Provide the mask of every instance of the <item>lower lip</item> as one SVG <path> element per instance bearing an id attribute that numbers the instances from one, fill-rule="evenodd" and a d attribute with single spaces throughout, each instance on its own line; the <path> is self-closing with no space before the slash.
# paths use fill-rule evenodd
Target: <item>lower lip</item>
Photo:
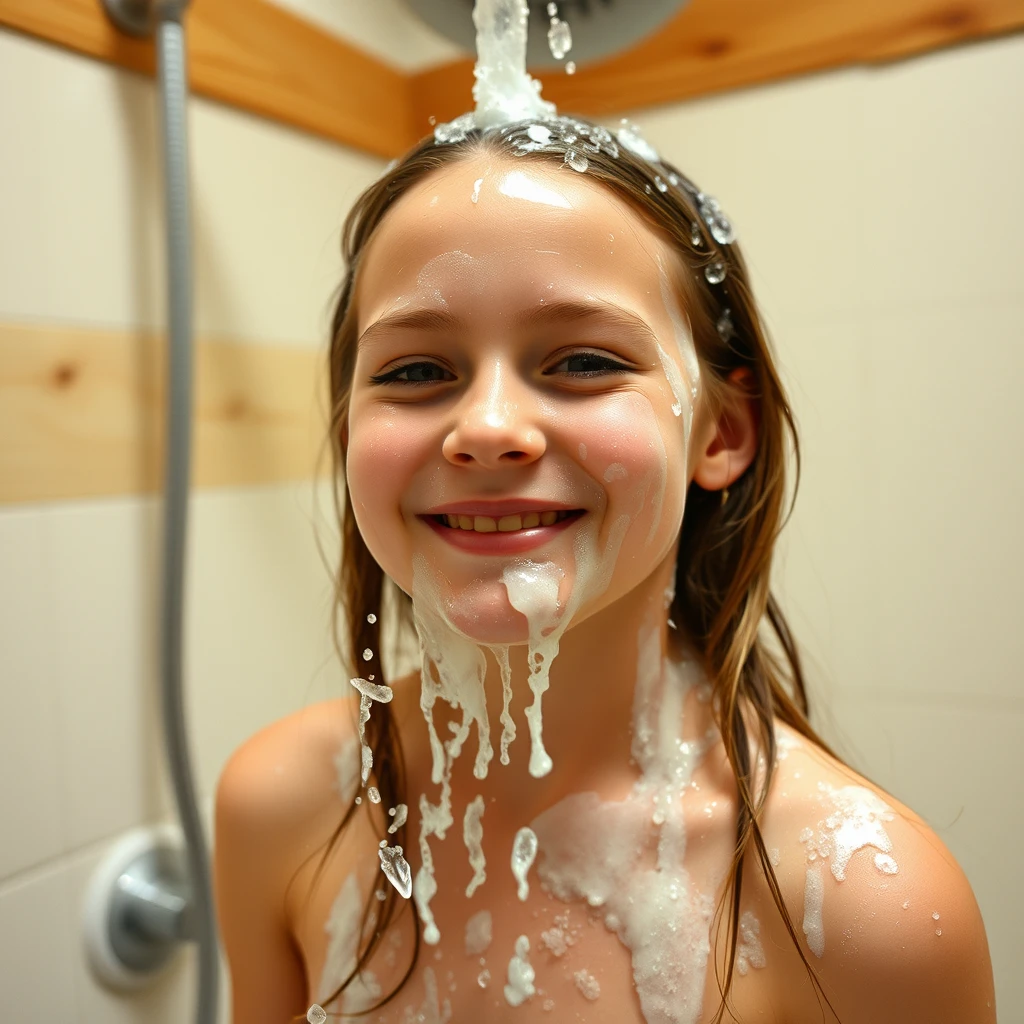
<path id="1" fill-rule="evenodd" d="M 539 547 L 556 537 L 581 519 L 582 513 L 561 520 L 550 526 L 543 526 L 515 531 L 485 533 L 440 525 L 431 515 L 420 517 L 432 530 L 448 543 L 459 550 L 486 555 L 509 555 L 522 553 Z"/>

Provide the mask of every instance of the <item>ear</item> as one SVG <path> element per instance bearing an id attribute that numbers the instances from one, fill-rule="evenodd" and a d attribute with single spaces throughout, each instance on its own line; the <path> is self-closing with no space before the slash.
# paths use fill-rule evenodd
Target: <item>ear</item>
<path id="1" fill-rule="evenodd" d="M 715 421 L 705 424 L 699 435 L 700 448 L 696 453 L 693 480 L 706 491 L 719 491 L 731 485 L 749 467 L 756 453 L 759 428 L 759 409 L 753 394 L 754 377 L 748 368 L 737 368 L 728 377 L 729 385 L 725 405 Z"/>

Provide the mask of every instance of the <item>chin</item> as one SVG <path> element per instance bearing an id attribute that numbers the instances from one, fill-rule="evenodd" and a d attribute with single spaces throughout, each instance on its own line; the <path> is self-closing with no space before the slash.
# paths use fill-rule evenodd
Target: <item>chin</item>
<path id="1" fill-rule="evenodd" d="M 417 616 L 435 623 L 474 643 L 485 646 L 525 645 L 530 637 L 530 627 L 526 616 L 511 605 L 508 590 L 500 577 L 491 575 L 460 583 L 425 572 L 421 569 L 414 575 L 413 602 Z M 564 614 L 565 600 L 559 602 Z"/>

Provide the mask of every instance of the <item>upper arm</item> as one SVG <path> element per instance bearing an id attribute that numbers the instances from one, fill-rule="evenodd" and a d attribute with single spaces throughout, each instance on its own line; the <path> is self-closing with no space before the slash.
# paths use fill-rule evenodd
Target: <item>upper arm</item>
<path id="1" fill-rule="evenodd" d="M 780 852 L 780 877 L 801 948 L 832 1007 L 842 1024 L 965 1024 L 996 1024 L 994 986 L 985 930 L 973 892 L 960 867 L 935 833 L 911 810 L 807 743 L 780 765 L 765 821 L 765 839 Z M 791 1020 L 822 1020 L 818 1001 L 804 984 L 791 989 Z M 803 925 L 808 927 L 816 941 L 808 941 Z"/>
<path id="2" fill-rule="evenodd" d="M 295 836 L 287 802 L 275 785 L 274 740 L 261 733 L 247 742 L 230 759 L 219 780 L 216 797 L 214 876 L 219 927 L 231 974 L 232 1017 L 236 1024 L 280 1024 L 305 1011 L 307 988 L 302 960 L 292 938 L 285 910 L 285 891 L 296 866 L 286 838 Z"/>
<path id="3" fill-rule="evenodd" d="M 825 929 L 835 936 L 850 936 L 845 947 L 836 948 L 833 957 L 822 957 L 820 976 L 843 1024 L 905 1024 L 912 1021 L 926 1021 L 930 1024 L 996 1024 L 994 986 L 986 934 L 978 906 L 966 877 L 940 841 L 925 826 L 904 821 L 892 826 L 894 850 L 903 880 L 898 884 L 881 884 L 872 875 L 871 854 L 861 852 L 862 862 L 841 884 L 827 878 Z"/>

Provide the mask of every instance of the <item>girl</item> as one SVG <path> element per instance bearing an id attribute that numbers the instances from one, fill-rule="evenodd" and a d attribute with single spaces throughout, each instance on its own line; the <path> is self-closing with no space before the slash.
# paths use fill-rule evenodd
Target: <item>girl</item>
<path id="1" fill-rule="evenodd" d="M 257 735 L 233 756 L 220 781 L 217 810 L 217 886 L 237 1024 L 280 1024 L 323 1006 L 333 1018 L 384 1021 L 801 1022 L 983 1024 L 996 1021 L 985 930 L 967 881 L 936 835 L 910 810 L 842 763 L 811 728 L 797 648 L 768 586 L 773 548 L 784 515 L 785 447 L 795 430 L 730 224 L 716 205 L 627 128 L 615 135 L 585 122 L 549 116 L 484 130 L 457 123 L 413 150 L 360 198 L 345 226 L 346 276 L 335 314 L 330 359 L 334 457 L 347 485 L 338 591 L 357 677 L 351 695 L 300 712 Z M 381 630 L 388 618 L 418 636 L 423 672 L 390 681 L 381 660 Z"/>

